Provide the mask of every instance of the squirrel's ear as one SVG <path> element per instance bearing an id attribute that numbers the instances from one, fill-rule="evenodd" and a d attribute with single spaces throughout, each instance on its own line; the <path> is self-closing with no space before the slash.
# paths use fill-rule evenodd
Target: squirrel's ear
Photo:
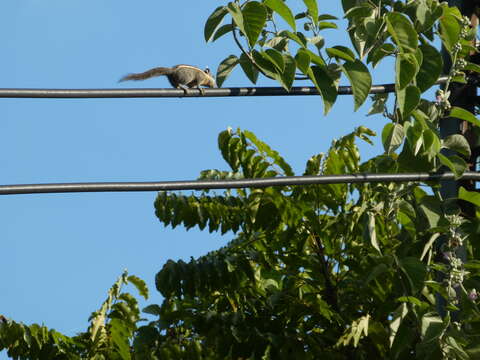
<path id="1" fill-rule="evenodd" d="M 210 71 L 209 67 L 206 67 L 204 71 L 205 73 L 210 74 Z"/>

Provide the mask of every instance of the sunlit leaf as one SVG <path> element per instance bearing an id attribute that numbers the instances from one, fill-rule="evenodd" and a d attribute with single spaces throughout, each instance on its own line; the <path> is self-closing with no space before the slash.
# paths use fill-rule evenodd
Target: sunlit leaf
<path id="1" fill-rule="evenodd" d="M 293 30 L 294 31 L 296 31 L 296 28 L 295 19 L 289 7 L 281 0 L 264 0 L 264 4 L 277 13 L 282 17 Z"/>
<path id="2" fill-rule="evenodd" d="M 283 72 L 280 76 L 281 85 L 289 92 L 291 88 L 295 77 L 296 66 L 296 63 L 294 58 L 287 54 L 283 54 L 283 61 L 285 65 L 284 71 Z"/>
<path id="3" fill-rule="evenodd" d="M 246 55 L 242 53 L 239 59 L 240 66 L 241 66 L 244 72 L 247 76 L 251 82 L 255 84 L 258 78 L 259 73 L 258 69 L 254 66 L 250 60 Z"/>
<path id="4" fill-rule="evenodd" d="M 219 87 L 221 87 L 224 82 L 231 72 L 239 62 L 238 58 L 234 55 L 230 55 L 221 62 L 217 70 L 216 80 L 218 88 Z"/>
<path id="5" fill-rule="evenodd" d="M 387 100 L 388 100 L 388 93 L 380 93 L 382 94 L 377 94 L 373 95 L 371 99 L 373 103 L 367 114 L 368 116 L 376 114 L 382 114 L 385 112 L 386 108 L 385 108 Z"/>
<path id="6" fill-rule="evenodd" d="M 442 72 L 443 68 L 443 62 L 442 57 L 438 50 L 434 47 L 430 45 L 426 44 L 422 44 L 419 48 L 423 54 L 423 61 L 416 77 L 417 85 L 421 92 L 425 91 L 435 84 Z"/>
<path id="7" fill-rule="evenodd" d="M 348 61 L 354 62 L 355 60 L 355 56 L 353 52 L 348 48 L 343 46 L 334 46 L 334 47 L 326 49 L 327 54 L 331 57 Z"/>
<path id="8" fill-rule="evenodd" d="M 396 90 L 398 91 L 403 89 L 410 84 L 417 74 L 419 69 L 419 65 L 416 58 L 414 54 L 398 54 L 396 62 L 396 80 L 395 82 L 396 86 Z"/>
<path id="9" fill-rule="evenodd" d="M 308 76 L 312 81 L 321 95 L 323 100 L 324 106 L 324 113 L 325 115 L 329 112 L 335 101 L 337 97 L 337 88 L 334 81 L 330 77 L 327 71 L 324 67 L 318 66 L 311 66 Z"/>
<path id="10" fill-rule="evenodd" d="M 262 54 L 269 59 L 272 64 L 274 64 L 278 71 L 278 72 L 282 73 L 285 69 L 285 64 L 284 59 L 282 55 L 279 51 L 272 49 L 266 49 Z"/>
<path id="11" fill-rule="evenodd" d="M 452 8 L 444 8 L 444 13 L 440 20 L 440 35 L 443 44 L 448 51 L 451 52 L 454 45 L 459 42 L 459 39 L 461 28 L 457 15 Z"/>
<path id="12" fill-rule="evenodd" d="M 234 2 L 230 2 L 227 7 L 228 12 L 229 12 L 233 19 L 235 23 L 243 34 L 246 34 L 246 32 L 244 24 L 244 20 L 241 8 L 238 4 Z"/>
<path id="13" fill-rule="evenodd" d="M 297 67 L 303 72 L 301 73 L 307 74 L 309 70 L 310 66 L 310 56 L 307 50 L 300 48 L 297 53 L 295 57 Z"/>
<path id="14" fill-rule="evenodd" d="M 402 53 L 414 53 L 418 46 L 418 35 L 409 19 L 404 15 L 400 13 L 396 12 L 391 12 L 386 15 L 387 29 L 392 38 L 395 42 Z"/>
<path id="15" fill-rule="evenodd" d="M 222 21 L 226 14 L 228 14 L 228 10 L 225 6 L 221 6 L 216 8 L 214 12 L 210 15 L 205 24 L 204 31 L 204 37 L 206 42 L 210 41 L 216 30 Z"/>
<path id="16" fill-rule="evenodd" d="M 367 59 L 367 63 L 372 63 L 373 68 L 374 66 L 375 68 L 378 64 L 384 57 L 393 55 L 395 52 L 395 47 L 393 44 L 389 43 L 384 43 L 386 44 L 383 44 L 379 47 L 374 48 L 368 55 Z"/>
<path id="17" fill-rule="evenodd" d="M 464 188 L 465 187 L 460 187 L 459 192 L 458 198 L 469 202 L 479 207 L 480 207 L 480 193 L 475 191 L 469 191 Z"/>
<path id="18" fill-rule="evenodd" d="M 456 118 L 464 120 L 469 122 L 474 125 L 478 127 L 480 127 L 480 120 L 468 110 L 458 107 L 452 107 L 451 111 L 450 112 L 450 116 Z"/>
<path id="19" fill-rule="evenodd" d="M 354 98 L 354 109 L 355 111 L 364 103 L 367 98 L 371 88 L 372 83 L 372 79 L 367 67 L 359 60 L 352 61 L 348 61 L 344 63 L 341 67 L 343 71 L 349 80 L 352 87 L 353 94 Z"/>
<path id="20" fill-rule="evenodd" d="M 146 281 L 144 281 L 138 277 L 133 275 L 131 275 L 126 279 L 136 287 L 141 296 L 145 298 L 146 299 L 148 299 L 149 293 L 148 288 L 145 282 Z"/>
<path id="21" fill-rule="evenodd" d="M 405 133 L 402 125 L 398 124 L 388 123 L 384 126 L 382 133 L 382 142 L 386 153 L 389 154 L 396 150 L 403 142 L 404 136 L 405 138 Z"/>
<path id="22" fill-rule="evenodd" d="M 303 0 L 307 8 L 309 14 L 312 18 L 315 25 L 319 24 L 318 23 L 318 9 L 317 0 Z"/>
<path id="23" fill-rule="evenodd" d="M 454 174 L 456 179 L 460 178 L 464 172 L 465 171 L 467 170 L 467 164 L 464 159 L 460 158 L 460 157 L 455 155 L 451 156 L 446 156 L 440 153 L 437 155 L 440 161 L 443 165 L 448 167 Z"/>
<path id="24" fill-rule="evenodd" d="M 420 102 L 420 98 L 421 94 L 419 89 L 415 85 L 410 85 L 403 89 L 404 90 L 397 91 L 397 99 L 398 107 L 402 116 L 404 119 L 418 106 Z"/>
<path id="25" fill-rule="evenodd" d="M 470 145 L 464 136 L 460 134 L 452 134 L 454 135 L 450 135 L 443 140 L 443 147 L 457 152 L 466 156 L 466 157 L 470 157 L 471 153 Z"/>
<path id="26" fill-rule="evenodd" d="M 242 10 L 244 28 L 246 37 L 247 37 L 250 47 L 253 47 L 256 43 L 259 36 L 266 22 L 267 16 L 267 11 L 262 3 L 254 1 L 246 3 Z"/>
<path id="27" fill-rule="evenodd" d="M 227 24 L 219 27 L 215 32 L 213 36 L 212 41 L 215 41 L 224 35 L 234 30 L 234 26 L 231 24 Z"/>

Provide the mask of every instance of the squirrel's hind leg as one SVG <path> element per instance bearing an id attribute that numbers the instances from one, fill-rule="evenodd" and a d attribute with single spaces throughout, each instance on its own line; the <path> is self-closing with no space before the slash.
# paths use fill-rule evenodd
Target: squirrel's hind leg
<path id="1" fill-rule="evenodd" d="M 184 91 L 184 95 L 185 97 L 188 93 L 188 87 L 184 85 L 180 84 L 177 87 L 176 85 L 177 89 L 181 89 Z"/>

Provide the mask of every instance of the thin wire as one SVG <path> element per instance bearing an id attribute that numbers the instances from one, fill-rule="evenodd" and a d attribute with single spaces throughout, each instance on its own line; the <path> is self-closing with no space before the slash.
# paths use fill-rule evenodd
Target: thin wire
<path id="1" fill-rule="evenodd" d="M 320 94 L 315 87 L 292 87 L 289 92 L 280 87 L 234 87 L 232 88 L 225 88 L 203 89 L 203 91 L 196 89 L 189 89 L 186 94 L 183 89 L 156 89 L 152 88 L 118 89 L 32 89 L 0 88 L 0 98 L 159 98 L 182 97 L 220 97 L 243 96 L 293 96 L 316 95 Z M 380 85 L 373 85 L 370 90 L 370 94 L 389 93 L 395 91 L 395 84 L 382 84 Z M 338 95 L 352 95 L 353 91 L 351 86 L 340 86 L 338 90 Z M 446 82 L 446 77 L 441 77 L 435 84 L 442 84 Z"/>
<path id="2" fill-rule="evenodd" d="M 149 182 L 109 182 L 75 183 L 28 184 L 8 185 L 0 185 L 0 195 L 25 194 L 52 193 L 93 192 L 127 192 L 150 191 L 196 190 L 219 189 L 254 188 L 263 188 L 273 186 L 309 185 L 320 184 L 361 183 L 396 182 L 420 182 L 450 180 L 457 180 L 452 172 L 443 173 L 413 173 L 391 174 L 361 174 L 310 176 L 292 176 L 269 178 L 225 180 L 204 180 Z M 474 172 L 465 172 L 461 178 L 463 180 L 471 180 L 480 181 L 480 173 Z"/>

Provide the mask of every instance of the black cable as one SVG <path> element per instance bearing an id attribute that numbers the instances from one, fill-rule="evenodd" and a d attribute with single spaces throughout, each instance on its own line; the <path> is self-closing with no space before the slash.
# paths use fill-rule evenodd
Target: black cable
<path id="1" fill-rule="evenodd" d="M 231 88 L 225 88 L 203 89 L 204 95 L 197 89 L 189 89 L 187 94 L 181 89 L 155 89 L 151 88 L 133 89 L 30 89 L 0 88 L 0 98 L 145 98 L 152 97 L 156 98 L 169 97 L 219 97 L 242 96 L 288 96 L 311 95 L 319 95 L 318 90 L 314 87 L 292 87 L 289 92 L 280 87 L 235 87 Z M 370 90 L 371 94 L 395 92 L 395 84 L 382 84 L 380 85 L 373 85 Z M 340 86 L 338 90 L 338 95 L 353 95 L 352 86 Z M 446 82 L 446 77 L 440 77 L 436 84 L 442 84 Z"/>
<path id="2" fill-rule="evenodd" d="M 19 194 L 52 193 L 87 192 L 118 192 L 151 191 L 194 190 L 248 188 L 261 188 L 275 186 L 307 185 L 320 184 L 394 182 L 419 182 L 449 180 L 455 179 L 454 174 L 450 172 L 443 173 L 413 173 L 391 174 L 361 174 L 310 176 L 290 176 L 270 178 L 223 180 L 204 180 L 149 182 L 107 182 L 85 183 L 61 183 L 39 184 L 5 185 L 0 185 L 0 195 Z M 465 172 L 461 178 L 463 180 L 471 180 L 480 181 L 480 173 L 474 172 Z"/>

